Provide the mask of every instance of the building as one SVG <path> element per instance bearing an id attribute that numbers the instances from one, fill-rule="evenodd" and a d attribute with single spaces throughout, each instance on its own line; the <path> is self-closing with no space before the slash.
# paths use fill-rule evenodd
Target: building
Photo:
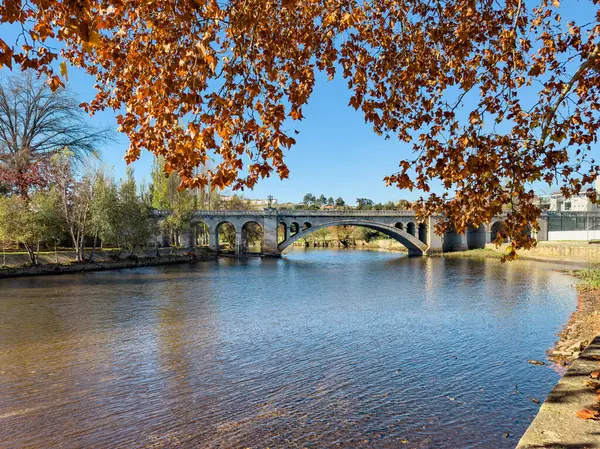
<path id="1" fill-rule="evenodd" d="M 598 204 L 593 204 L 589 198 L 584 194 L 577 195 L 566 199 L 559 191 L 548 196 L 539 198 L 539 202 L 544 206 L 543 209 L 554 212 L 589 212 L 600 211 L 600 208 Z M 598 177 L 595 182 L 595 190 L 600 196 L 600 177 Z"/>
<path id="2" fill-rule="evenodd" d="M 580 195 L 567 198 L 558 193 L 550 195 L 549 207 L 548 211 L 575 212 L 588 212 L 600 210 L 597 204 L 593 204 L 589 198 L 585 195 Z"/>
<path id="3" fill-rule="evenodd" d="M 277 200 L 271 197 L 266 199 L 250 199 L 239 197 L 241 199 L 248 202 L 250 205 L 254 206 L 265 207 L 272 206 L 277 204 Z M 235 195 L 221 195 L 220 200 L 224 202 L 229 202 L 234 199 Z"/>

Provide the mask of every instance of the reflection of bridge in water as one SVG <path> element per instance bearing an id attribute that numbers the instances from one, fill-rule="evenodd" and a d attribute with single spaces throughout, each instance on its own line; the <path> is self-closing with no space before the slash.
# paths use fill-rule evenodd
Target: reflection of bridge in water
<path id="1" fill-rule="evenodd" d="M 198 225 L 203 223 L 208 236 L 208 245 L 210 249 L 220 252 L 220 229 L 228 223 L 235 230 L 234 253 L 238 256 L 248 252 L 248 225 L 252 223 L 258 225 L 262 231 L 262 244 L 261 253 L 270 256 L 278 256 L 293 243 L 317 230 L 333 226 L 361 226 L 378 231 L 396 240 L 406 247 L 410 255 L 422 255 L 438 252 L 482 248 L 496 238 L 496 234 L 504 230 L 503 217 L 497 217 L 489 224 L 469 229 L 466 234 L 461 235 L 454 232 L 448 232 L 443 236 L 437 235 L 433 230 L 439 218 L 431 217 L 424 223 L 418 221 L 413 211 L 368 211 L 354 210 L 329 211 L 285 210 L 264 210 L 262 211 L 197 211 L 193 214 L 192 227 L 183 231 L 181 235 L 181 242 L 184 247 L 194 247 L 197 240 Z M 547 224 L 544 217 L 540 221 L 540 231 L 537 236 L 538 240 L 547 240 Z M 162 235 L 158 238 L 160 246 L 165 246 L 168 242 L 166 236 Z M 159 220 L 168 215 L 168 211 L 155 211 Z"/>

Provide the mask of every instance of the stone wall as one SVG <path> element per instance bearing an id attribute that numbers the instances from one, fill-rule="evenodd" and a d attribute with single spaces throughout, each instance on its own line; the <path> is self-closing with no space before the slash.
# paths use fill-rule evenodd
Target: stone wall
<path id="1" fill-rule="evenodd" d="M 600 244 L 577 242 L 538 242 L 537 247 L 527 251 L 522 249 L 519 253 L 520 257 L 544 261 L 559 261 L 572 263 L 593 264 L 600 264 Z M 505 245 L 497 249 L 493 243 L 485 246 L 503 253 L 507 245 Z"/>

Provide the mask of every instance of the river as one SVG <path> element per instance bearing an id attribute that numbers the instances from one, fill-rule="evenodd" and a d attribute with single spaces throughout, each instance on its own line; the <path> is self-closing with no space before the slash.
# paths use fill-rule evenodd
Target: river
<path id="1" fill-rule="evenodd" d="M 521 261 L 502 265 L 496 260 L 409 258 L 395 253 L 329 250 L 294 250 L 281 259 L 221 260 L 196 264 L 0 281 L 0 448 L 171 448 L 289 448 L 300 447 L 513 448 L 540 406 L 531 399 L 542 401 L 559 378 L 553 367 L 528 364 L 527 359 L 542 360 L 575 307 L 576 295 L 571 279 L 538 263 Z"/>

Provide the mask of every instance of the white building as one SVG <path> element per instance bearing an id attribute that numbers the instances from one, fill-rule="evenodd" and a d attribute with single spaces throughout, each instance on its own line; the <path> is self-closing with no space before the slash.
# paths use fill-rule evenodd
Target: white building
<path id="1" fill-rule="evenodd" d="M 268 206 L 269 204 L 274 205 L 278 204 L 277 199 L 273 198 L 269 199 L 249 199 L 242 197 L 238 197 L 241 199 L 248 202 L 250 205 L 257 206 Z M 233 200 L 235 195 L 221 195 L 220 200 L 224 202 L 229 202 Z"/>
<path id="2" fill-rule="evenodd" d="M 571 197 L 567 199 L 560 193 L 555 193 L 549 196 L 549 211 L 564 212 L 585 212 L 600 211 L 600 208 L 598 204 L 593 204 L 589 198 L 584 194 L 579 194 L 581 195 Z M 598 177 L 595 182 L 595 188 L 597 193 L 600 194 L 600 177 Z"/>
<path id="3" fill-rule="evenodd" d="M 574 196 L 567 199 L 560 194 L 554 194 L 550 196 L 550 204 L 549 211 L 579 212 L 588 212 L 600 210 L 597 204 L 593 204 L 589 198 L 585 195 Z"/>

